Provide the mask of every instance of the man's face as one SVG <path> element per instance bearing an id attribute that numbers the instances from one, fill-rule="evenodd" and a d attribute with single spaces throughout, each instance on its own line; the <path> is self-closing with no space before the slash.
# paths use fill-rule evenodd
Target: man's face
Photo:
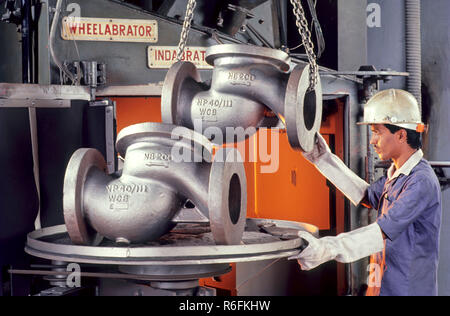
<path id="1" fill-rule="evenodd" d="M 370 140 L 370 144 L 374 145 L 374 149 L 379 156 L 381 160 L 388 160 L 397 157 L 399 146 L 398 138 L 396 134 L 392 134 L 383 124 L 371 124 L 370 127 L 372 132 L 372 136 Z"/>

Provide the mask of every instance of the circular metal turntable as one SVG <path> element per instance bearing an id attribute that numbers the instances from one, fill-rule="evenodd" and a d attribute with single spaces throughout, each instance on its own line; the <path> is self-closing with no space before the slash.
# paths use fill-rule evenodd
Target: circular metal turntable
<path id="1" fill-rule="evenodd" d="M 64 224 L 34 231 L 28 234 L 25 250 L 28 254 L 45 259 L 79 263 L 146 266 L 159 265 L 200 265 L 254 261 L 286 257 L 297 254 L 304 245 L 303 240 L 297 236 L 297 231 L 307 231 L 317 236 L 318 228 L 309 224 L 287 221 L 264 219 L 247 219 L 245 231 L 240 245 L 216 245 L 208 226 L 200 224 L 179 224 L 173 230 L 156 241 L 145 244 L 121 246 L 105 239 L 99 246 L 81 246 L 72 244 Z"/>
<path id="2" fill-rule="evenodd" d="M 167 234 L 155 241 L 144 244 L 138 244 L 124 245 L 105 239 L 97 246 L 82 246 L 73 244 L 67 232 L 65 225 L 61 225 L 40 229 L 28 234 L 25 252 L 34 256 L 58 262 L 68 262 L 92 265 L 111 266 L 116 266 L 119 273 L 110 274 L 106 273 L 82 273 L 85 277 L 115 278 L 150 281 L 151 287 L 168 290 L 178 290 L 196 287 L 200 278 L 218 276 L 231 271 L 230 263 L 249 262 L 284 258 L 296 255 L 306 246 L 304 240 L 298 237 L 298 231 L 307 231 L 318 237 L 318 228 L 309 224 L 288 221 L 265 219 L 254 219 L 246 218 L 246 225 L 241 244 L 237 245 L 216 245 L 209 224 L 198 224 L 180 223 Z"/>

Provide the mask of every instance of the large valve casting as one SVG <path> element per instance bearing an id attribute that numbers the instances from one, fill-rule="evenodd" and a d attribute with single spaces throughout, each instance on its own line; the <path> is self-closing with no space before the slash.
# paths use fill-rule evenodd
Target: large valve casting
<path id="1" fill-rule="evenodd" d="M 315 134 L 320 128 L 322 112 L 322 93 L 319 79 L 313 91 L 309 91 L 309 65 L 298 64 L 290 72 L 289 55 L 279 50 L 233 44 L 211 46 L 206 53 L 206 61 L 214 66 L 211 85 L 201 82 L 200 76 L 195 66 L 189 62 L 177 62 L 169 69 L 163 87 L 161 108 L 163 122 L 179 125 L 198 130 L 196 124 L 201 123 L 202 134 L 207 129 L 213 127 L 220 130 L 223 136 L 229 133 L 229 127 L 246 129 L 250 127 L 275 127 L 280 120 L 285 124 L 290 144 L 294 148 L 309 152 L 313 147 Z M 212 142 L 220 143 L 225 137 L 211 138 Z M 267 115 L 272 111 L 277 116 Z"/>
<path id="2" fill-rule="evenodd" d="M 238 151 L 230 148 L 218 150 L 213 159 L 213 144 L 201 135 L 184 127 L 155 123 L 143 123 L 127 127 L 119 133 L 116 144 L 117 151 L 124 159 L 124 165 L 121 173 L 109 175 L 105 173 L 106 163 L 100 152 L 95 149 L 78 149 L 71 158 L 65 174 L 63 203 L 65 221 L 70 237 L 74 244 L 94 245 L 100 242 L 102 236 L 120 243 L 142 243 L 156 239 L 168 232 L 177 222 L 209 222 L 216 244 L 239 244 L 245 227 L 247 200 L 245 171 Z"/>

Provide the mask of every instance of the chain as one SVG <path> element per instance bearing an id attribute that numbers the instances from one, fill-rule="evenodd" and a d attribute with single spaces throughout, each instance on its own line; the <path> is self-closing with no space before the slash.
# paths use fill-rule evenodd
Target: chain
<path id="1" fill-rule="evenodd" d="M 311 40 L 311 33 L 309 30 L 308 25 L 303 8 L 301 5 L 300 0 L 290 0 L 293 7 L 293 12 L 296 18 L 296 25 L 298 28 L 308 59 L 310 67 L 310 73 L 309 80 L 310 82 L 308 91 L 313 91 L 317 83 L 318 77 L 318 66 L 316 62 L 316 56 L 314 52 L 314 46 Z"/>
<path id="2" fill-rule="evenodd" d="M 183 56 L 188 37 L 188 35 L 191 24 L 192 19 L 194 14 L 194 10 L 196 5 L 196 0 L 188 0 L 188 4 L 187 5 L 185 18 L 183 24 L 182 31 L 180 36 L 180 40 L 178 45 L 177 56 L 177 61 L 178 61 L 182 60 L 182 56 Z"/>

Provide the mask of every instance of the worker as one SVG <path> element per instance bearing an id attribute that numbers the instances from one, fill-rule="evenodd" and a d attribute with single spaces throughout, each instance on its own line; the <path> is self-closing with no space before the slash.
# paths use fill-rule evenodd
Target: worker
<path id="1" fill-rule="evenodd" d="M 375 209 L 379 212 L 376 222 L 361 228 L 335 236 L 325 237 L 318 239 L 306 232 L 299 232 L 299 236 L 307 241 L 308 245 L 299 255 L 289 258 L 298 260 L 302 270 L 310 270 L 325 262 L 333 259 L 339 262 L 349 263 L 371 255 L 369 280 L 366 295 L 370 296 L 383 295 L 407 296 L 422 295 L 437 295 L 437 274 L 440 226 L 441 222 L 441 192 L 439 182 L 429 163 L 423 157 L 420 134 L 424 129 L 418 104 L 414 96 L 404 90 L 390 89 L 379 92 L 369 99 L 364 108 L 364 120 L 360 124 L 369 124 L 372 132 L 370 143 L 381 160 L 393 160 L 386 175 L 370 185 L 353 173 L 338 157 L 333 154 L 320 134 L 316 134 L 316 143 L 312 152 L 302 154 L 355 205 L 361 204 L 366 207 Z"/>

